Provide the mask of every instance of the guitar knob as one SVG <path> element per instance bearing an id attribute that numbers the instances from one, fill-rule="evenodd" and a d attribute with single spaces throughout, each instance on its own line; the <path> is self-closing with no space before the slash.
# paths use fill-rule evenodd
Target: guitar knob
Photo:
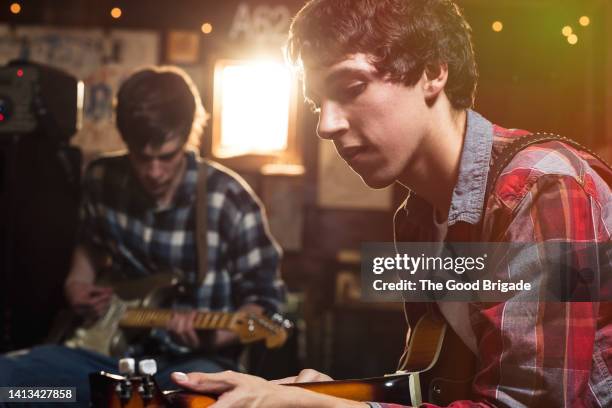
<path id="1" fill-rule="evenodd" d="M 139 373 L 144 376 L 148 375 L 151 376 L 155 375 L 157 371 L 157 368 L 156 361 L 152 359 L 145 359 L 140 361 L 138 366 L 139 370 Z"/>
<path id="2" fill-rule="evenodd" d="M 135 360 L 132 358 L 123 358 L 119 360 L 118 368 L 120 374 L 126 377 L 128 377 L 132 376 L 135 372 Z"/>

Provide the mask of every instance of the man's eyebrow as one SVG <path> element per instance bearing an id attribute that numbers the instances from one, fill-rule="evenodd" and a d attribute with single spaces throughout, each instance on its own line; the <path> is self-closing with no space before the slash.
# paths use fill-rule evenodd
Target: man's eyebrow
<path id="1" fill-rule="evenodd" d="M 180 149 L 178 149 L 172 152 L 161 154 L 156 157 L 159 159 L 164 159 L 173 157 L 179 153 Z"/>
<path id="2" fill-rule="evenodd" d="M 361 68 L 349 67 L 340 67 L 328 75 L 323 79 L 323 87 L 330 87 L 336 83 L 342 80 L 351 79 L 358 77 L 370 77 L 376 74 L 373 71 Z M 316 102 L 318 96 L 313 90 L 312 86 L 305 86 L 303 90 L 306 99 L 312 102 Z"/>
<path id="3" fill-rule="evenodd" d="M 328 75 L 325 79 L 325 83 L 328 85 L 332 84 L 346 78 L 352 79 L 356 77 L 370 77 L 374 74 L 372 71 L 360 68 L 348 67 L 339 68 Z"/>
<path id="4" fill-rule="evenodd" d="M 180 152 L 182 148 L 182 146 L 181 146 L 173 151 L 166 153 L 154 155 L 150 155 L 143 152 L 135 152 L 136 155 L 145 160 L 149 160 L 160 159 L 169 158 L 174 156 Z"/>

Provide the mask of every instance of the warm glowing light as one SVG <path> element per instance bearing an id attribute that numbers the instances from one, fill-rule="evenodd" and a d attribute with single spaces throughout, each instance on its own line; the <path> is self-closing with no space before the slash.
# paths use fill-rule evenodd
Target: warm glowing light
<path id="1" fill-rule="evenodd" d="M 568 36 L 567 40 L 569 44 L 574 45 L 578 42 L 578 37 L 576 36 L 578 35 L 572 34 Z"/>
<path id="2" fill-rule="evenodd" d="M 262 154 L 281 151 L 287 149 L 291 90 L 293 82 L 288 68 L 282 62 L 236 62 L 217 66 L 215 73 L 215 99 L 220 117 L 215 121 L 220 130 L 219 144 L 215 148 L 215 154 L 220 157 L 230 157 L 249 153 Z"/>
<path id="3" fill-rule="evenodd" d="M 24 73 L 22 69 L 18 69 L 17 72 L 17 76 L 19 77 L 23 77 Z"/>
<path id="4" fill-rule="evenodd" d="M 573 30 L 571 26 L 564 26 L 561 31 L 564 36 L 566 37 L 570 36 L 573 32 Z"/>
<path id="5" fill-rule="evenodd" d="M 497 32 L 501 32 L 503 29 L 503 23 L 500 21 L 495 21 L 492 25 L 492 27 L 493 31 Z"/>
<path id="6" fill-rule="evenodd" d="M 208 23 L 203 23 L 201 27 L 201 31 L 205 34 L 209 34 L 211 33 L 213 29 L 212 24 Z"/>
<path id="7" fill-rule="evenodd" d="M 581 16 L 579 19 L 580 26 L 581 25 L 587 27 L 590 23 L 590 18 L 587 16 Z"/>
<path id="8" fill-rule="evenodd" d="M 122 10 L 118 7 L 114 7 L 110 12 L 111 16 L 116 19 L 120 18 L 122 14 Z"/>
<path id="9" fill-rule="evenodd" d="M 84 82 L 79 80 L 77 83 L 77 110 L 76 127 L 79 131 L 82 127 L 83 117 L 84 95 L 85 93 Z"/>
<path id="10" fill-rule="evenodd" d="M 18 3 L 12 3 L 10 6 L 10 11 L 14 14 L 19 14 L 21 11 L 21 5 Z"/>
<path id="11" fill-rule="evenodd" d="M 269 163 L 261 167 L 261 174 L 266 175 L 286 175 L 299 176 L 304 174 L 305 170 L 302 165 L 291 164 L 273 163 Z"/>

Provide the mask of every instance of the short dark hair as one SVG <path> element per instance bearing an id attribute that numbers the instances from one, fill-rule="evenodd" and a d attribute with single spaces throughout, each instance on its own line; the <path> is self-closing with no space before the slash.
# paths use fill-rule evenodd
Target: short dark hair
<path id="1" fill-rule="evenodd" d="M 441 64 L 447 64 L 449 73 L 445 91 L 454 109 L 464 109 L 473 106 L 476 84 L 478 75 L 471 38 L 471 29 L 456 4 L 449 0 L 311 0 L 299 11 L 292 22 L 286 49 L 287 59 L 296 67 L 303 70 L 305 66 L 330 66 L 355 53 L 371 54 L 373 64 L 381 74 L 387 74 L 391 81 L 400 82 L 410 86 L 416 84 L 425 70 L 436 69 Z"/>
<path id="2" fill-rule="evenodd" d="M 205 120 L 205 114 L 197 89 L 187 74 L 179 68 L 170 66 L 140 68 L 123 82 L 117 95 L 116 108 L 116 123 L 122 138 L 130 150 L 142 150 L 148 145 L 158 147 L 167 141 L 176 137 L 181 138 L 189 147 L 197 150 L 199 146 L 199 141 Z"/>

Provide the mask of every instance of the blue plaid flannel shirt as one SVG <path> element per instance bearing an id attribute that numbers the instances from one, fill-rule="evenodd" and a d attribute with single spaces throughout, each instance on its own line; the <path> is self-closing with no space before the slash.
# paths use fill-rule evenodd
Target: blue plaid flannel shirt
<path id="1" fill-rule="evenodd" d="M 112 258 L 112 273 L 130 277 L 141 277 L 151 273 L 172 271 L 197 278 L 197 250 L 195 242 L 195 213 L 198 160 L 193 152 L 187 152 L 187 165 L 185 175 L 169 208 L 157 209 L 155 203 L 143 190 L 133 175 L 127 155 L 100 158 L 91 163 L 84 177 L 80 214 L 79 243 L 87 246 L 102 247 Z M 198 288 L 193 307 L 208 310 L 231 311 L 247 303 L 256 303 L 271 311 L 276 311 L 285 299 L 285 288 L 279 274 L 280 248 L 270 235 L 264 210 L 251 189 L 238 175 L 217 164 L 209 162 L 207 173 L 208 228 L 208 271 L 203 282 Z"/>

